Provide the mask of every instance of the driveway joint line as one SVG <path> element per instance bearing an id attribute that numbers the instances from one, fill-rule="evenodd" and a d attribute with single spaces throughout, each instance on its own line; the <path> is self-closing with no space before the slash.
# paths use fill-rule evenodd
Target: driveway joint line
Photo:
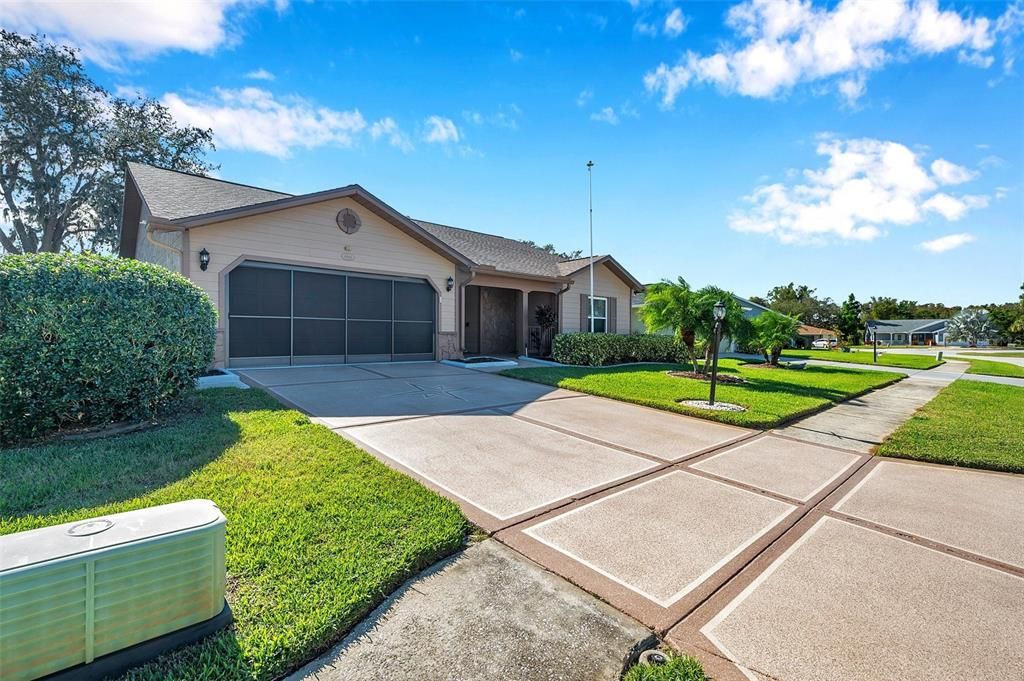
<path id="1" fill-rule="evenodd" d="M 948 544 L 925 536 L 916 534 L 854 515 L 831 509 L 824 509 L 824 514 L 835 519 L 899 539 L 942 553 L 946 554 L 1002 572 L 1024 578 L 1024 567 L 1016 566 L 992 557 Z"/>
<path id="2" fill-rule="evenodd" d="M 330 430 L 337 432 L 343 430 L 372 426 L 389 423 L 395 423 L 444 416 L 449 416 L 486 411 L 495 411 L 510 407 L 531 403 L 519 401 L 517 402 L 507 403 L 485 406 L 477 406 L 471 408 L 425 414 L 390 417 L 383 420 L 375 420 L 336 426 L 329 426 Z M 543 402 L 578 398 L 587 396 L 582 394 L 572 394 L 545 398 L 537 401 Z M 301 412 L 309 414 L 304 410 L 297 407 Z M 501 415 L 507 416 L 510 414 L 502 413 Z M 315 417 L 323 419 L 331 417 Z"/>

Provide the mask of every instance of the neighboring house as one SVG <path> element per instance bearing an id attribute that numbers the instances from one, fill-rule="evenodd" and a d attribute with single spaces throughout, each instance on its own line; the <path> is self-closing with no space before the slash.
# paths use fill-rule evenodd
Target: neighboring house
<path id="1" fill-rule="evenodd" d="M 869 320 L 866 324 L 864 339 L 865 343 L 872 343 L 876 333 L 878 342 L 889 345 L 922 345 L 926 346 L 946 344 L 945 336 L 947 320 L 943 319 L 926 319 L 914 320 Z"/>
<path id="2" fill-rule="evenodd" d="M 356 184 L 300 196 L 129 162 L 126 178 L 119 255 L 160 264 L 187 277 L 207 292 L 219 311 L 215 365 L 236 367 L 436 359 L 481 353 L 544 353 L 551 334 L 543 334 L 534 320 L 538 306 L 547 305 L 558 313 L 558 332 L 589 328 L 589 259 L 565 261 L 556 255 L 512 239 L 410 219 Z M 595 327 L 610 333 L 628 333 L 631 323 L 630 297 L 643 286 L 610 255 L 595 257 Z"/>
<path id="3" fill-rule="evenodd" d="M 633 333 L 647 333 L 640 310 L 644 303 L 645 295 L 642 291 L 634 294 L 632 299 L 633 315 L 632 313 L 633 323 L 632 329 Z M 741 297 L 733 294 L 734 299 L 739 303 L 747 319 L 754 319 L 769 309 L 765 307 Z M 724 337 L 719 346 L 719 353 L 732 353 L 737 351 L 737 343 L 728 337 Z M 670 335 L 674 333 L 671 329 L 665 329 L 655 332 L 662 335 Z"/>
<path id="4" fill-rule="evenodd" d="M 798 338 L 797 341 L 798 347 L 810 347 L 815 340 L 826 339 L 834 342 L 838 342 L 838 335 L 836 331 L 804 324 L 799 327 L 797 334 Z"/>

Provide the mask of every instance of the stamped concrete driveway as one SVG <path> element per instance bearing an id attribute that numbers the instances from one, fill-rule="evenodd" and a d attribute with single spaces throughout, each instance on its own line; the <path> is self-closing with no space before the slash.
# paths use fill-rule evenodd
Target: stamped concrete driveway
<path id="1" fill-rule="evenodd" d="M 776 433 L 761 433 L 473 371 L 427 363 L 300 369 L 247 370 L 242 374 L 381 458 L 459 502 L 469 518 L 501 542 L 625 612 L 687 651 L 696 652 L 717 680 L 898 679 L 1024 678 L 1024 632 L 1018 624 L 1024 605 L 1024 477 L 873 458 L 865 452 Z M 874 393 L 883 404 L 896 386 Z"/>

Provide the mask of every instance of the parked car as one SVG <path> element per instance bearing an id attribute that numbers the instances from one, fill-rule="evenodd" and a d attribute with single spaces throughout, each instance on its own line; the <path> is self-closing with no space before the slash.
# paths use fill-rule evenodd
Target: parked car
<path id="1" fill-rule="evenodd" d="M 834 339 L 824 338 L 820 338 L 815 340 L 810 344 L 813 349 L 832 349 L 836 347 L 837 341 Z"/>

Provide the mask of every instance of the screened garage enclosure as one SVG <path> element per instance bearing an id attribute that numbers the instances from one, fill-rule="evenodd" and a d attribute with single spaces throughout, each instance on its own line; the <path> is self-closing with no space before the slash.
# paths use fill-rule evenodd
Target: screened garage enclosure
<path id="1" fill-rule="evenodd" d="M 435 355 L 437 294 L 425 280 L 247 262 L 228 273 L 228 320 L 227 331 L 228 367 L 300 365 L 394 361 L 433 360 Z"/>

